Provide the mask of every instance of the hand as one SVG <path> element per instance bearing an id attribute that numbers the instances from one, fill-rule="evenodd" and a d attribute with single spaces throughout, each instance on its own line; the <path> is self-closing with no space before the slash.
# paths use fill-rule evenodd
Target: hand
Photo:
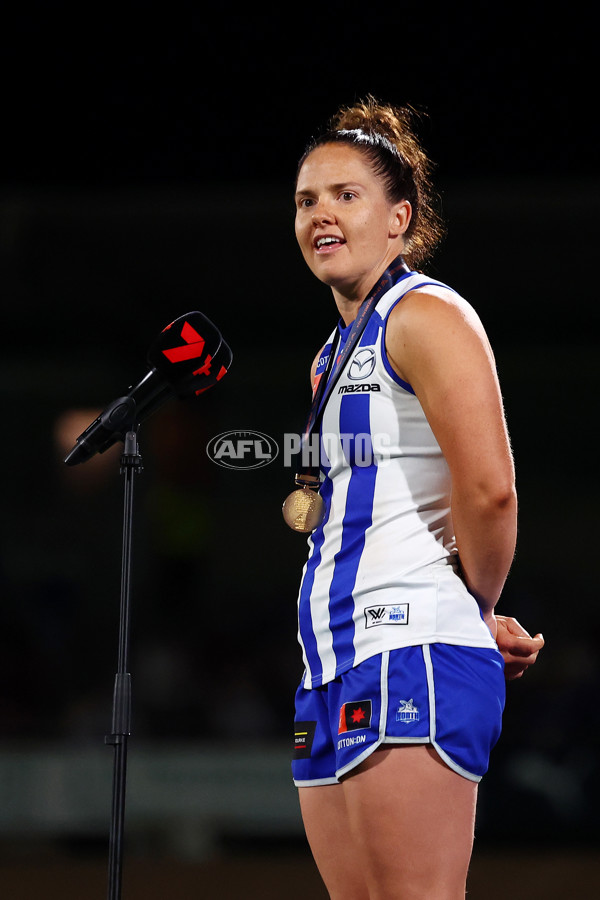
<path id="1" fill-rule="evenodd" d="M 521 677 L 528 667 L 534 664 L 540 651 L 545 643 L 542 634 L 538 633 L 532 638 L 517 620 L 511 617 L 496 615 L 497 630 L 496 641 L 505 663 L 505 676 L 507 680 L 513 680 Z"/>

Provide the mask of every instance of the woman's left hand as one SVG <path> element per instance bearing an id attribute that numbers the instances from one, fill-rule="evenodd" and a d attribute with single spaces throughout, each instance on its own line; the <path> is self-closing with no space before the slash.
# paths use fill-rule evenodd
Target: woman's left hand
<path id="1" fill-rule="evenodd" d="M 534 638 L 523 628 L 517 620 L 511 617 L 496 615 L 497 630 L 496 641 L 505 663 L 505 676 L 507 680 L 513 680 L 521 677 L 529 666 L 534 664 L 540 651 L 543 647 L 545 642 L 541 633 L 536 634 Z"/>

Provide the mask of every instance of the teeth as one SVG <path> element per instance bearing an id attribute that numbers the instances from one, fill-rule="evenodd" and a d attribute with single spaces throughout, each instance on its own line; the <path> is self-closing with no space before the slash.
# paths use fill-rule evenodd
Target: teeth
<path id="1" fill-rule="evenodd" d="M 341 241 L 337 238 L 333 237 L 324 237 L 317 240 L 317 247 L 319 248 L 326 244 L 337 243 Z"/>

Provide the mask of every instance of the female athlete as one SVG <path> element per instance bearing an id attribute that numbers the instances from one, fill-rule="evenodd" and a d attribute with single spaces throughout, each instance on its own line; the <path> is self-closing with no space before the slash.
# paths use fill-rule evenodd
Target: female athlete
<path id="1" fill-rule="evenodd" d="M 442 228 L 433 208 L 429 162 L 415 136 L 410 112 L 369 99 L 339 111 L 327 132 L 311 142 L 300 162 L 297 175 L 295 231 L 304 259 L 315 276 L 330 287 L 341 321 L 316 357 L 312 372 L 314 392 L 327 391 L 319 420 L 322 520 L 312 531 L 299 596 L 299 636 L 306 668 L 296 699 L 294 776 L 309 844 L 332 900 L 456 900 L 464 897 L 473 840 L 477 785 L 488 766 L 489 754 L 500 733 L 506 678 L 520 677 L 544 645 L 541 634 L 532 638 L 515 620 L 494 614 L 515 550 L 517 511 L 514 471 L 493 354 L 477 313 L 454 289 L 423 274 L 422 267 L 441 238 Z"/>

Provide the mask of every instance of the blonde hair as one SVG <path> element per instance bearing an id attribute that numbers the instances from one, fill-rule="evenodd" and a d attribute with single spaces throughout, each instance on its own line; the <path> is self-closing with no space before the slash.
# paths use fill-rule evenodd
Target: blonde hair
<path id="1" fill-rule="evenodd" d="M 310 141 L 298 165 L 298 172 L 308 155 L 317 147 L 327 143 L 349 143 L 366 156 L 377 175 L 381 177 L 390 203 L 406 199 L 412 204 L 412 217 L 405 236 L 404 259 L 413 268 L 417 268 L 430 258 L 445 235 L 445 227 L 437 209 L 439 201 L 431 182 L 432 164 L 417 138 L 415 122 L 420 115 L 410 107 L 398 107 L 381 102 L 370 95 L 351 106 L 341 107 L 332 118 L 326 131 Z"/>

